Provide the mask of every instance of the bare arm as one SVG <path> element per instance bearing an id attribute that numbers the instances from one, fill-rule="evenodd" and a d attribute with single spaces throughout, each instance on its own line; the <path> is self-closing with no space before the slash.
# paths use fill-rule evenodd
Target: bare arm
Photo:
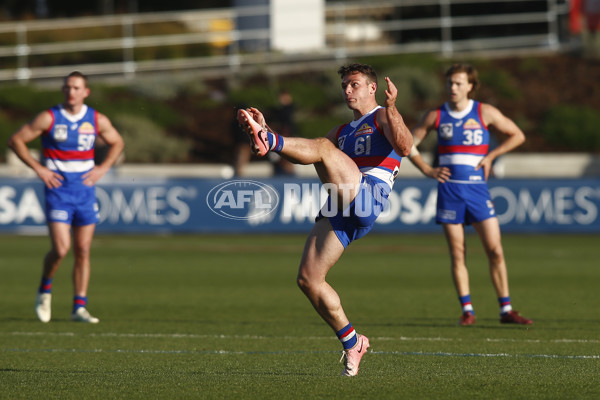
<path id="1" fill-rule="evenodd" d="M 325 137 L 332 142 L 335 146 L 337 148 L 339 147 L 338 143 L 337 134 L 341 126 L 336 126 L 329 131 Z"/>
<path id="2" fill-rule="evenodd" d="M 98 134 L 106 144 L 110 147 L 105 159 L 100 165 L 96 165 L 91 171 L 83 175 L 84 184 L 91 186 L 93 185 L 106 174 L 111 167 L 118 159 L 124 148 L 124 142 L 121 136 L 114 127 L 111 122 L 104 114 L 98 113 Z"/>
<path id="3" fill-rule="evenodd" d="M 32 169 L 44 183 L 49 188 L 55 188 L 62 185 L 62 176 L 56 172 L 52 171 L 43 165 L 32 156 L 26 144 L 38 138 L 45 131 L 49 129 L 52 123 L 52 117 L 48 111 L 44 111 L 36 116 L 33 120 L 23 126 L 10 137 L 8 145 L 22 161 Z"/>
<path id="4" fill-rule="evenodd" d="M 502 134 L 506 137 L 498 147 L 488 153 L 480 162 L 476 168 L 483 168 L 486 181 L 492 168 L 492 163 L 497 157 L 510 151 L 522 144 L 525 140 L 525 136 L 521 129 L 510 119 L 502 114 L 497 108 L 490 105 L 482 103 L 481 110 L 483 121 L 486 125 L 493 126 Z"/>
<path id="5" fill-rule="evenodd" d="M 382 125 L 385 136 L 392 145 L 397 154 L 403 157 L 407 156 L 410 152 L 413 142 L 413 138 L 402 117 L 395 105 L 398 91 L 392 81 L 387 77 L 385 77 L 388 87 L 385 92 L 386 96 L 385 105 L 385 113 L 378 113 L 377 117 L 380 124 Z M 385 118 L 381 115 L 385 115 Z"/>
<path id="6" fill-rule="evenodd" d="M 421 119 L 413 129 L 412 132 L 414 138 L 415 150 L 410 153 L 409 158 L 411 161 L 424 175 L 437 180 L 442 183 L 446 181 L 450 178 L 450 170 L 446 167 L 439 167 L 435 168 L 426 163 L 421 155 L 416 151 L 416 147 L 426 136 L 431 130 L 435 128 L 435 124 L 437 117 L 437 112 L 435 109 L 427 112 Z"/>

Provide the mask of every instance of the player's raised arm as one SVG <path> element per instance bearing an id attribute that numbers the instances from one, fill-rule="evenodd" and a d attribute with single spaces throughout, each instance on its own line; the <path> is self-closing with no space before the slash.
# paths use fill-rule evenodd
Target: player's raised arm
<path id="1" fill-rule="evenodd" d="M 382 124 L 384 133 L 396 152 L 401 156 L 408 156 L 413 142 L 412 136 L 395 104 L 398 92 L 396 87 L 389 77 L 385 77 L 387 88 L 385 92 L 386 97 L 385 102 L 385 118 L 378 118 L 378 122 Z"/>

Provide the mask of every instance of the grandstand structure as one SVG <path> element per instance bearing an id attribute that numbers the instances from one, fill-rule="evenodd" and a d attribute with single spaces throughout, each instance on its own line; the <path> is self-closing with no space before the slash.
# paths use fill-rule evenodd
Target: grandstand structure
<path id="1" fill-rule="evenodd" d="M 85 70 L 91 75 L 132 79 L 141 74 L 180 71 L 200 71 L 206 75 L 223 75 L 245 68 L 257 67 L 274 71 L 330 65 L 350 57 L 410 53 L 433 53 L 449 57 L 461 52 L 520 51 L 557 51 L 569 45 L 567 29 L 570 2 L 563 0 L 374 0 L 365 4 L 361 1 L 288 0 L 254 0 L 236 0 L 231 8 L 191 11 L 127 14 L 74 18 L 37 20 L 0 23 L 0 82 L 29 81 L 60 78 L 77 67 Z"/>
<path id="2" fill-rule="evenodd" d="M 104 78 L 128 81 L 149 74 L 194 72 L 206 77 L 219 77 L 253 68 L 276 74 L 316 68 L 333 68 L 346 59 L 355 57 L 398 54 L 427 53 L 450 57 L 466 53 L 505 54 L 566 51 L 572 46 L 568 32 L 569 0 L 375 0 L 367 2 L 348 0 L 235 0 L 232 7 L 218 9 L 111 15 L 62 19 L 50 19 L 0 23 L 0 83 L 57 81 L 74 69 L 84 70 L 96 80 Z M 506 177 L 565 177 L 600 176 L 600 163 L 598 155 L 554 154 L 552 158 L 518 154 L 509 154 L 497 161 L 496 175 Z M 116 168 L 118 175 L 137 176 L 229 177 L 234 173 L 229 165 L 176 166 L 125 165 Z M 0 165 L 0 176 L 28 176 L 32 173 L 9 154 L 7 165 Z M 252 162 L 247 173 L 252 176 L 270 176 L 274 171 L 271 163 Z M 421 176 L 411 163 L 403 164 L 403 176 Z M 314 169 L 296 166 L 297 176 L 314 176 Z"/>

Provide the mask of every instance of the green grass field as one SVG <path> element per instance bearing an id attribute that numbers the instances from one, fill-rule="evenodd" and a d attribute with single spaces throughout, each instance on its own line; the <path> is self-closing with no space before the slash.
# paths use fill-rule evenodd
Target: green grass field
<path id="1" fill-rule="evenodd" d="M 338 291 L 348 316 L 358 332 L 370 336 L 372 349 L 364 358 L 357 378 L 341 377 L 341 346 L 294 283 L 305 235 L 249 236 L 97 236 L 93 246 L 89 310 L 102 320 L 97 326 L 69 322 L 72 292 L 70 256 L 54 280 L 53 319 L 48 325 L 38 322 L 32 310 L 48 238 L 0 236 L 0 399 L 54 398 L 59 399 L 185 399 L 332 399 L 336 398 L 403 399 L 600 399 L 600 277 L 598 236 L 558 235 L 504 235 L 513 306 L 535 321 L 532 327 L 499 325 L 497 301 L 487 271 L 487 262 L 476 237 L 468 237 L 472 296 L 478 319 L 477 326 L 457 327 L 460 309 L 451 280 L 443 235 L 371 235 L 351 245 L 337 266 L 332 269 L 329 280 Z"/>

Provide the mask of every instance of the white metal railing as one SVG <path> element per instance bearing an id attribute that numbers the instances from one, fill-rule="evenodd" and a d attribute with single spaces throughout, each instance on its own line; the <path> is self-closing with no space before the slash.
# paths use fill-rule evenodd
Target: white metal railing
<path id="1" fill-rule="evenodd" d="M 270 40 L 268 26 L 241 30 L 235 28 L 237 18 L 269 15 L 269 6 L 232 8 L 196 11 L 155 13 L 0 23 L 0 81 L 30 80 L 62 77 L 77 67 L 92 75 L 121 75 L 129 79 L 142 72 L 197 69 L 213 69 L 218 73 L 225 74 L 242 66 L 266 63 L 297 64 L 299 60 L 322 60 L 367 55 L 419 52 L 432 52 L 449 56 L 458 51 L 471 51 L 531 47 L 557 50 L 560 45 L 558 28 L 560 19 L 568 15 L 568 0 L 521 0 L 521 3 L 545 4 L 545 11 L 514 14 L 496 14 L 492 12 L 474 16 L 451 15 L 452 5 L 514 3 L 514 0 L 376 0 L 366 4 L 351 2 L 336 2 L 325 6 L 325 47 L 308 53 L 290 54 L 279 51 L 246 51 L 241 44 L 242 40 Z M 453 28 L 499 25 L 528 27 L 533 24 L 546 24 L 543 32 L 502 37 L 480 37 L 457 40 L 452 36 Z M 155 58 L 147 60 L 137 58 L 135 52 L 146 48 L 194 45 L 202 44 L 213 50 L 210 55 L 180 58 Z M 35 65 L 38 60 L 50 56 L 76 54 L 82 52 L 112 52 L 112 59 L 117 51 L 119 60 L 81 65 Z M 106 33 L 105 37 L 58 41 L 35 41 L 32 37 L 60 31 L 93 30 L 99 28 Z M 388 18 L 394 11 L 417 6 L 439 6 L 439 16 L 416 19 Z M 405 31 L 439 30 L 438 40 L 429 40 L 404 42 L 395 38 Z M 146 24 L 176 24 L 182 32 L 163 34 L 139 34 L 140 27 Z M 360 29 L 373 29 L 375 40 L 369 40 L 369 35 Z M 358 34 L 358 39 L 349 34 L 353 28 Z M 8 43 L 11 36 L 15 39 L 13 43 Z"/>

